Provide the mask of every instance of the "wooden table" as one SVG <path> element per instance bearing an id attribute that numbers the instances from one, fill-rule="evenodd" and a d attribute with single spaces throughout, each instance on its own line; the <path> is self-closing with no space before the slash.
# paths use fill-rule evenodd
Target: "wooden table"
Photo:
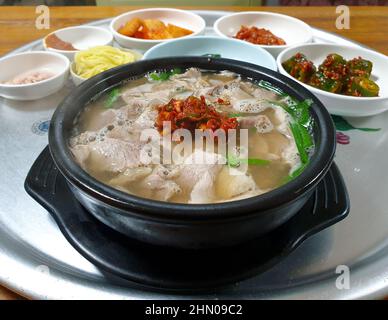
<path id="1" fill-rule="evenodd" d="M 22 297 L 1 286 L 0 287 L 0 300 L 16 300 L 23 299 Z"/>
<path id="2" fill-rule="evenodd" d="M 125 7 L 53 7 L 50 9 L 51 21 L 51 30 L 37 30 L 35 27 L 35 7 L 0 7 L 0 28 L 1 32 L 0 43 L 0 56 L 20 46 L 42 37 L 49 32 L 63 27 L 82 24 L 91 21 L 115 16 L 123 12 L 139 8 L 140 7 L 129 6 Z M 357 41 L 374 49 L 388 55 L 388 7 L 351 7 L 350 30 L 336 30 L 335 23 L 337 17 L 334 7 L 251 7 L 249 10 L 271 11 L 285 14 L 296 17 L 303 20 L 312 26 L 326 30 Z M 238 11 L 248 10 L 246 7 L 181 7 L 187 9 L 221 10 Z M 15 299 L 17 296 L 6 289 L 0 286 L 0 299 Z"/>
<path id="3" fill-rule="evenodd" d="M 324 29 L 331 32 L 335 32 L 341 35 L 362 43 L 388 55 L 388 7 L 351 7 L 350 11 L 351 15 L 349 30 L 337 30 L 335 26 L 336 16 L 335 7 L 252 7 L 248 10 L 254 10 L 273 11 L 290 15 L 301 19 L 313 26 Z M 35 27 L 35 7 L 0 7 L 0 28 L 1 32 L 0 43 L 0 55 L 18 47 L 31 41 L 42 37 L 49 32 L 49 30 L 37 30 Z M 53 7 L 50 9 L 51 21 L 51 27 L 50 31 L 60 28 L 68 26 L 77 25 L 90 21 L 115 16 L 123 12 L 140 7 Z M 225 10 L 236 11 L 247 10 L 247 7 L 184 7 L 190 9 L 206 9 Z"/>

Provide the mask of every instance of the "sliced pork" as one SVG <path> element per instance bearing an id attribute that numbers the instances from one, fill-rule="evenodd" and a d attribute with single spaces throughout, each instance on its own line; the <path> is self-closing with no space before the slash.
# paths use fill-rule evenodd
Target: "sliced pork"
<path id="1" fill-rule="evenodd" d="M 183 73 L 172 75 L 168 81 L 157 81 L 146 78 L 135 80 L 119 87 L 119 97 L 107 105 L 105 97 L 86 107 L 84 112 L 79 117 L 69 144 L 75 159 L 84 170 L 105 183 L 125 192 L 156 200 L 189 203 L 211 203 L 237 200 L 261 194 L 278 186 L 284 177 L 300 166 L 300 159 L 294 138 L 290 128 L 291 116 L 277 103 L 283 101 L 283 97 L 261 87 L 230 72 L 204 73 L 193 67 Z M 174 116 L 161 119 L 176 119 L 175 128 L 188 128 L 189 133 L 206 128 L 227 128 L 248 129 L 249 145 L 247 153 L 233 165 L 239 166 L 243 163 L 249 163 L 247 172 L 240 172 L 238 168 L 234 168 L 229 156 L 219 151 L 191 146 L 179 162 L 174 158 L 171 164 L 164 164 L 156 158 L 155 147 L 163 154 L 161 144 L 165 135 L 158 122 L 159 115 Z M 155 129 L 156 139 L 151 145 L 151 137 L 146 141 L 141 141 L 142 133 L 149 129 Z M 201 109 L 192 105 L 185 114 L 178 108 L 185 109 L 191 100 L 207 106 Z M 184 145 L 179 141 L 171 141 L 170 147 L 163 146 L 165 151 Z M 193 120 L 198 121 L 198 127 L 180 127 L 178 121 L 190 124 Z M 216 147 L 221 142 L 215 141 Z"/>

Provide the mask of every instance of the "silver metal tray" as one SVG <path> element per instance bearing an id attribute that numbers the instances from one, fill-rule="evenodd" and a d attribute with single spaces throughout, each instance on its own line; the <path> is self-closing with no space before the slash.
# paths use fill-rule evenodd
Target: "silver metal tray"
<path id="1" fill-rule="evenodd" d="M 341 132 L 335 161 L 341 170 L 348 187 L 351 203 L 351 212 L 344 221 L 310 238 L 291 255 L 271 270 L 254 278 L 236 284 L 225 289 L 220 289 L 204 294 L 184 295 L 151 291 L 117 278 L 106 278 L 68 243 L 49 214 L 24 191 L 23 184 L 31 164 L 47 144 L 47 134 L 48 122 L 57 105 L 65 95 L 73 89 L 71 80 L 60 92 L 44 99 L 32 102 L 16 102 L 0 98 L 0 283 L 29 298 L 52 299 L 149 299 L 202 298 L 221 299 L 226 298 L 261 299 L 333 299 L 378 298 L 388 294 L 388 171 L 385 166 L 388 155 L 388 113 L 366 118 L 337 118 L 337 129 Z M 315 42 L 337 43 L 358 46 L 358 44 L 322 30 L 314 29 Z M 208 22 L 207 34 L 213 34 L 211 27 L 215 20 L 226 13 L 217 11 L 197 11 Z M 338 289 L 336 285 L 338 276 L 344 265 L 350 269 L 349 288 Z M 40 40 L 17 49 L 13 53 L 42 49 Z M 109 20 L 101 20 L 92 24 L 107 27 Z M 377 131 L 364 131 L 356 128 L 381 128 Z"/>

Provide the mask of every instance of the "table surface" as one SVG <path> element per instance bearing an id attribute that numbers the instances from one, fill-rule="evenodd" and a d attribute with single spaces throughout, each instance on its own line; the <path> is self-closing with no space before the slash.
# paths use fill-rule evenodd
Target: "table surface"
<path id="1" fill-rule="evenodd" d="M 35 27 L 35 20 L 37 16 L 35 12 L 35 7 L 6 7 L 0 7 L 0 28 L 2 35 L 0 39 L 0 56 L 9 51 L 29 42 L 40 38 L 53 30 L 68 26 L 77 25 L 91 21 L 115 16 L 123 12 L 139 8 L 134 6 L 118 7 L 54 7 L 50 8 L 50 14 L 51 30 L 37 30 Z M 293 16 L 303 20 L 312 26 L 336 33 L 364 44 L 387 55 L 388 53 L 388 7 L 379 7 L 371 6 L 369 7 L 350 7 L 350 29 L 346 30 L 340 30 L 336 29 L 335 23 L 337 16 L 335 12 L 335 7 L 250 7 L 249 10 L 273 11 Z M 188 9 L 221 10 L 238 11 L 247 10 L 247 7 L 219 7 L 183 7 Z"/>
<path id="2" fill-rule="evenodd" d="M 235 7 L 231 6 L 225 7 L 221 6 L 213 7 L 205 6 L 207 7 L 180 7 L 185 9 L 210 10 L 242 11 L 246 10 L 257 11 L 269 11 L 281 13 L 296 17 L 304 21 L 314 27 L 320 28 L 330 32 L 334 32 L 342 36 L 349 38 L 372 48 L 380 52 L 388 55 L 388 7 L 377 7 L 373 6 L 365 7 L 350 7 L 350 29 L 346 30 L 338 30 L 335 24 L 337 17 L 334 7 Z M 60 28 L 86 23 L 90 21 L 102 19 L 115 16 L 123 12 L 140 8 L 132 6 L 114 7 L 50 7 L 50 30 L 39 30 L 35 28 L 35 20 L 37 16 L 35 12 L 35 7 L 28 7 L 4 6 L 0 8 L 0 28 L 1 32 L 0 43 L 0 57 L 8 52 L 32 41 L 41 38 L 48 33 Z M 20 297 L 0 286 L 0 299 L 16 299 Z"/>

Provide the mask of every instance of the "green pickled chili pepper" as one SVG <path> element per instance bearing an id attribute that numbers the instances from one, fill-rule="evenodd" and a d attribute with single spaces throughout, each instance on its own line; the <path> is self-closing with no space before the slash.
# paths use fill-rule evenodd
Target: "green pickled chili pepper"
<path id="1" fill-rule="evenodd" d="M 323 62 L 319 66 L 319 71 L 338 71 L 338 69 L 341 69 L 347 65 L 347 61 L 340 55 L 338 54 L 332 53 L 328 55 L 327 56 Z"/>
<path id="2" fill-rule="evenodd" d="M 347 94 L 354 96 L 370 97 L 374 97 L 378 96 L 379 92 L 379 87 L 374 81 L 367 78 L 359 77 L 353 77 L 350 81 L 348 88 Z"/>
<path id="3" fill-rule="evenodd" d="M 311 76 L 315 73 L 316 69 L 313 63 L 306 58 L 306 56 L 300 53 L 298 53 L 292 57 L 284 62 L 282 64 L 283 68 L 292 76 L 298 80 L 305 83 L 309 80 Z"/>
<path id="4" fill-rule="evenodd" d="M 360 77 L 369 78 L 371 74 L 373 66 L 373 63 L 370 61 L 359 57 L 348 61 L 347 65 L 349 70 L 349 74 L 352 76 Z"/>
<path id="5" fill-rule="evenodd" d="M 321 72 L 317 72 L 309 79 L 311 80 L 307 83 L 310 85 L 319 89 L 329 92 L 336 93 L 340 93 L 342 89 L 344 83 L 340 80 L 331 79 L 326 76 Z"/>
<path id="6" fill-rule="evenodd" d="M 297 63 L 298 62 L 302 60 L 302 59 L 306 59 L 305 55 L 301 53 L 298 53 L 296 54 L 287 60 L 282 63 L 283 68 L 289 73 L 290 73 L 293 68 L 294 68 Z"/>

